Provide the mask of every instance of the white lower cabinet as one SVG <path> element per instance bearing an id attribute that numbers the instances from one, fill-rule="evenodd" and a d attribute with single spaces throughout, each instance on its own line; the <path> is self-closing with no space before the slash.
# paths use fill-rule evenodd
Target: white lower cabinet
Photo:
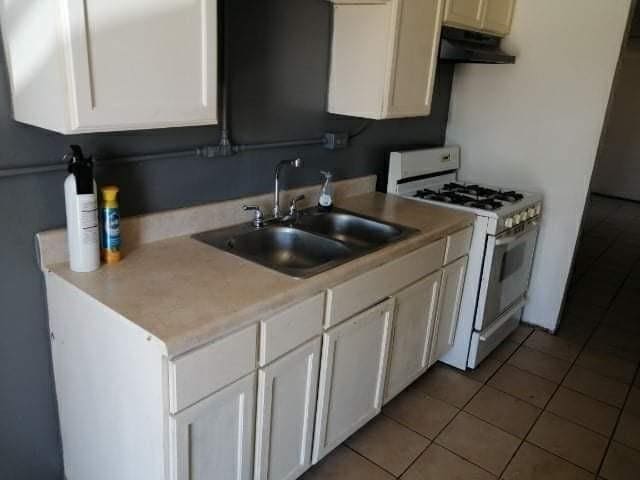
<path id="1" fill-rule="evenodd" d="M 396 303 L 393 325 L 393 332 L 390 350 L 390 357 L 385 394 L 385 404 L 403 390 L 411 383 L 427 368 L 429 359 L 432 333 L 436 317 L 439 290 L 442 273 L 438 271 L 406 288 L 395 295 Z"/>
<path id="2" fill-rule="evenodd" d="M 256 428 L 255 480 L 293 480 L 302 474 L 311 464 L 311 453 L 316 407 L 321 341 L 319 336 L 299 348 L 259 370 L 257 419 Z"/>
<path id="3" fill-rule="evenodd" d="M 313 462 L 317 462 L 372 418 L 379 413 L 381 408 L 395 299 L 388 299 L 325 332 L 323 341 L 317 415 L 314 435 Z"/>
<path id="4" fill-rule="evenodd" d="M 255 418 L 255 406 L 256 374 L 252 373 L 177 414 L 171 417 L 173 456 L 173 480 L 210 480 L 214 479 L 237 480 L 250 480 L 252 475 L 253 457 L 253 445 Z"/>
<path id="5" fill-rule="evenodd" d="M 454 343 L 465 277 L 468 260 L 468 256 L 465 256 L 444 267 L 442 271 L 442 280 L 438 304 L 438 310 L 436 324 L 434 330 L 430 357 L 429 362 L 429 367 L 433 364 L 451 349 Z"/>

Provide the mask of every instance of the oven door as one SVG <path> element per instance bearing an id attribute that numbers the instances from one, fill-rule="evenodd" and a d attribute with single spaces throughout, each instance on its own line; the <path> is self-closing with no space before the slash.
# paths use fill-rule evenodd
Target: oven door
<path id="1" fill-rule="evenodd" d="M 524 299 L 528 288 L 538 232 L 538 223 L 532 220 L 497 236 L 488 236 L 476 315 L 475 328 L 480 331 L 485 329 L 494 322 L 515 303 Z"/>

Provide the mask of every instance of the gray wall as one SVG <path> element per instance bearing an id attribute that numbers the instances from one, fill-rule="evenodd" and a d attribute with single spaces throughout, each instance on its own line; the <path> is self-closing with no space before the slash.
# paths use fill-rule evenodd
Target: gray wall
<path id="1" fill-rule="evenodd" d="M 43 283 L 33 253 L 33 233 L 64 225 L 63 172 L 0 180 L 0 478 L 12 480 L 62 478 L 61 451 L 50 357 Z M 232 128 L 237 142 L 255 142 L 320 136 L 324 130 L 357 129 L 361 120 L 325 114 L 331 20 L 330 4 L 324 0 L 233 0 L 230 18 L 233 55 L 231 80 Z M 431 118 L 376 122 L 346 150 L 332 153 L 318 147 L 248 153 L 225 159 L 184 158 L 99 169 L 98 182 L 113 182 L 121 186 L 123 215 L 127 215 L 169 209 L 264 192 L 272 188 L 272 169 L 279 159 L 302 155 L 308 168 L 286 177 L 290 186 L 319 182 L 319 168 L 333 170 L 338 179 L 373 173 L 384 174 L 386 153 L 394 147 L 443 143 L 453 70 L 448 66 L 440 69 Z M 194 146 L 218 141 L 218 127 L 191 128 L 66 137 L 12 121 L 5 63 L 0 64 L 0 168 L 58 162 L 67 145 L 75 141 L 100 158 Z"/>
<path id="2" fill-rule="evenodd" d="M 640 201 L 640 137 L 638 133 L 638 119 L 640 115 L 640 95 L 638 95 L 638 86 L 640 82 L 640 36 L 629 40 L 622 53 L 609 107 L 606 126 L 603 133 L 597 160 L 591 182 L 591 188 L 592 192 Z"/>

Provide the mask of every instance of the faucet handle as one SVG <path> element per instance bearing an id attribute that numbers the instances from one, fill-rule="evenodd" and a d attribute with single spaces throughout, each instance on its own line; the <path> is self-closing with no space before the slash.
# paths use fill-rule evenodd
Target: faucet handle
<path id="1" fill-rule="evenodd" d="M 297 202 L 304 200 L 306 198 L 304 194 L 303 194 L 293 198 L 290 202 L 289 211 L 289 215 L 292 216 L 296 213 L 296 206 Z"/>
<path id="2" fill-rule="evenodd" d="M 243 205 L 243 211 L 251 211 L 255 212 L 254 217 L 252 224 L 257 228 L 261 228 L 264 224 L 264 214 L 259 206 L 251 205 Z"/>

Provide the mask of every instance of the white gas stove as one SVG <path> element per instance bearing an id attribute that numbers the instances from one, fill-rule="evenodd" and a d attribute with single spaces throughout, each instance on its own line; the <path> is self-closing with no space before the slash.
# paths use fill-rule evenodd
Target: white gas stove
<path id="1" fill-rule="evenodd" d="M 518 326 L 525 303 L 542 210 L 542 198 L 540 194 L 462 181 L 458 178 L 460 159 L 460 147 L 393 152 L 390 157 L 387 191 L 423 202 L 473 213 L 476 218 L 454 346 L 442 361 L 460 369 L 474 368 Z"/>

